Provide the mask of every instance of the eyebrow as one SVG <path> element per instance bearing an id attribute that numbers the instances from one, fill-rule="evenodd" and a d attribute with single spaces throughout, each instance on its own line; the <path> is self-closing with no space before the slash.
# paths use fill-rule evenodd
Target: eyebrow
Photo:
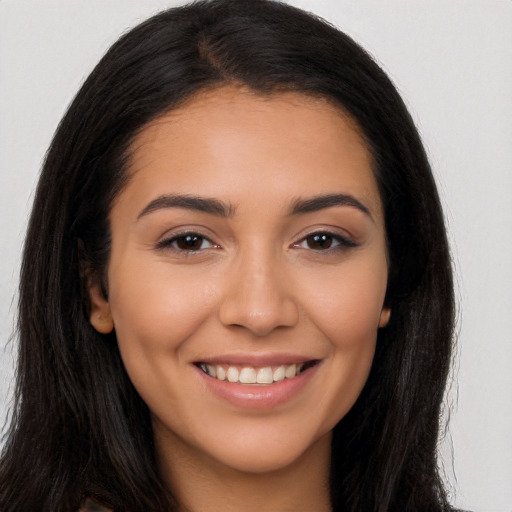
<path id="1" fill-rule="evenodd" d="M 373 220 L 370 210 L 361 202 L 353 196 L 345 194 L 328 194 L 306 199 L 298 199 L 294 201 L 291 211 L 291 215 L 296 215 L 309 213 L 336 206 L 346 206 L 353 207 L 361 211 L 367 215 Z"/>
<path id="2" fill-rule="evenodd" d="M 224 218 L 230 218 L 234 216 L 236 210 L 234 206 L 214 198 L 207 198 L 189 195 L 170 194 L 160 196 L 149 203 L 137 216 L 137 220 L 157 210 L 169 208 L 182 208 L 190 210 L 198 211 Z M 296 215 L 305 214 L 336 206 L 348 206 L 358 209 L 367 215 L 373 220 L 372 216 L 368 208 L 356 198 L 350 195 L 344 194 L 327 194 L 305 199 L 296 199 L 292 204 L 290 215 Z"/>
<path id="3" fill-rule="evenodd" d="M 231 205 L 214 198 L 206 198 L 189 195 L 183 195 L 171 194 L 169 195 L 163 195 L 151 201 L 137 216 L 137 220 L 157 210 L 169 208 L 181 208 L 198 211 L 225 218 L 229 218 L 233 216 L 235 212 L 235 208 Z"/>

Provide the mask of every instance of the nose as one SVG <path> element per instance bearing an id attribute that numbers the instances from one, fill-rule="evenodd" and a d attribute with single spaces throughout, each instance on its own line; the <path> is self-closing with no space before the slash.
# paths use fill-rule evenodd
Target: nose
<path id="1" fill-rule="evenodd" d="M 299 310 L 293 296 L 293 285 L 290 279 L 278 263 L 270 256 L 260 256 L 253 254 L 245 257 L 240 256 L 231 269 L 224 296 L 219 311 L 220 321 L 226 326 L 236 326 L 248 329 L 254 336 L 262 337 L 281 327 L 293 327 L 299 320 Z"/>

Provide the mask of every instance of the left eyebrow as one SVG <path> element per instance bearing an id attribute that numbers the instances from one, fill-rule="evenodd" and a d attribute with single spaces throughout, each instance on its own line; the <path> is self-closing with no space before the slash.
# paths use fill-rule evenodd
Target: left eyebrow
<path id="1" fill-rule="evenodd" d="M 198 211 L 214 215 L 220 217 L 228 218 L 233 216 L 235 212 L 235 208 L 231 205 L 214 198 L 205 198 L 196 196 L 176 194 L 163 195 L 153 200 L 138 214 L 137 219 L 138 220 L 152 212 L 157 210 L 171 208 L 179 208 Z"/>
<path id="2" fill-rule="evenodd" d="M 338 206 L 347 206 L 355 208 L 363 212 L 373 220 L 370 210 L 360 201 L 351 195 L 343 194 L 328 194 L 306 199 L 298 199 L 293 202 L 290 214 L 295 215 L 304 214 L 319 211 L 328 208 Z"/>

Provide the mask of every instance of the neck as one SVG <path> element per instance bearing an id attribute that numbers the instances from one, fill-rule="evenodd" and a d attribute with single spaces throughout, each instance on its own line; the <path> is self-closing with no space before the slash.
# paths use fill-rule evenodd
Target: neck
<path id="1" fill-rule="evenodd" d="M 226 466 L 203 453 L 194 453 L 180 443 L 157 443 L 160 471 L 168 487 L 181 505 L 180 512 L 260 512 L 267 509 L 277 512 L 331 512 L 329 481 L 331 435 L 327 434 L 317 441 L 303 454 L 291 464 L 276 470 L 260 473 L 243 472 Z"/>

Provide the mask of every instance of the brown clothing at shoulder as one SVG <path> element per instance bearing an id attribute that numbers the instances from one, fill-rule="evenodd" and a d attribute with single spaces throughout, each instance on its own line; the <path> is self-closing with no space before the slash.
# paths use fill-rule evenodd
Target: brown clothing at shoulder
<path id="1" fill-rule="evenodd" d="M 114 509 L 94 496 L 86 496 L 82 502 L 78 511 L 79 512 L 114 512 Z"/>

